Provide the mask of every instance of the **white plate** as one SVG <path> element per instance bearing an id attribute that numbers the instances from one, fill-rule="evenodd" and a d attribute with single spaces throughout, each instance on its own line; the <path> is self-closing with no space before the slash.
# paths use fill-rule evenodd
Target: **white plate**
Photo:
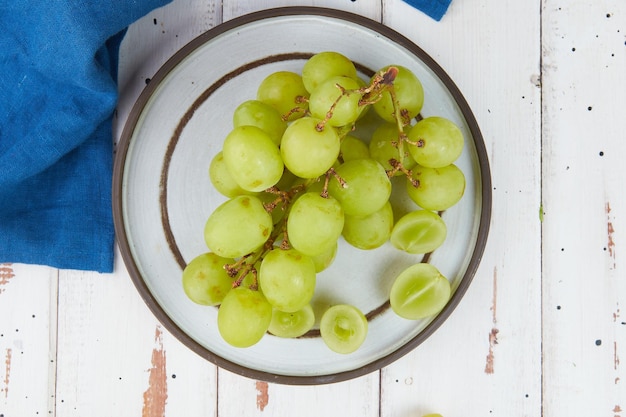
<path id="1" fill-rule="evenodd" d="M 491 205 L 491 191 L 489 165 L 480 131 L 468 105 L 455 85 L 440 67 L 418 47 L 403 36 L 376 22 L 344 12 L 329 9 L 293 7 L 262 11 L 226 22 L 198 37 L 173 56 L 152 79 L 132 110 L 118 146 L 114 172 L 114 209 L 117 237 L 126 265 L 137 288 L 151 310 L 167 329 L 193 350 L 219 366 L 248 377 L 289 384 L 316 384 L 340 381 L 368 373 L 388 364 L 415 348 L 443 323 L 463 296 L 478 266 L 487 237 Z M 369 317 L 369 331 L 366 341 L 354 354 L 342 355 L 331 352 L 314 333 L 304 338 L 287 340 L 267 335 L 255 346 L 244 349 L 234 348 L 224 342 L 216 329 L 217 308 L 198 306 L 188 300 L 181 286 L 182 268 L 194 257 L 207 251 L 203 238 L 204 224 L 209 215 L 225 198 L 213 189 L 208 178 L 208 165 L 232 127 L 232 112 L 242 101 L 255 98 L 256 88 L 265 76 L 277 70 L 299 71 L 309 55 L 328 50 L 340 52 L 356 62 L 363 73 L 391 64 L 405 66 L 419 77 L 426 91 L 422 116 L 438 115 L 451 119 L 460 127 L 466 137 L 466 146 L 457 163 L 466 176 L 467 188 L 461 201 L 442 215 L 448 226 L 447 242 L 427 258 L 452 282 L 453 296 L 440 315 L 428 320 L 410 321 L 398 317 L 389 309 L 388 294 L 393 278 L 407 266 L 422 261 L 422 257 L 404 254 L 387 245 L 374 251 L 361 251 L 341 242 L 337 259 L 332 267 L 318 275 L 315 300 L 326 303 L 348 303 L 356 305 Z"/>

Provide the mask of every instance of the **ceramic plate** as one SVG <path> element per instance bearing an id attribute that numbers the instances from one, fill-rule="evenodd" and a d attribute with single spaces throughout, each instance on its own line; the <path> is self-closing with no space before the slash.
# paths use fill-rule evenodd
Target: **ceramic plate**
<path id="1" fill-rule="evenodd" d="M 379 369 L 411 351 L 437 329 L 451 313 L 465 292 L 478 266 L 486 240 L 490 217 L 491 193 L 489 166 L 481 134 L 470 108 L 453 82 L 432 58 L 403 36 L 376 22 L 344 12 L 327 9 L 294 7 L 262 11 L 226 22 L 198 37 L 173 56 L 158 72 L 140 96 L 129 117 L 117 150 L 114 173 L 114 212 L 118 242 L 128 271 L 147 305 L 168 330 L 194 351 L 219 366 L 247 377 L 289 384 L 318 384 L 345 380 Z M 226 199 L 214 190 L 208 179 L 208 166 L 231 128 L 233 111 L 242 101 L 255 98 L 257 86 L 266 75 L 279 70 L 300 71 L 305 60 L 314 53 L 328 50 L 340 52 L 355 62 L 363 76 L 388 64 L 406 66 L 421 79 L 426 97 L 422 116 L 439 115 L 453 120 L 465 134 L 466 146 L 457 164 L 466 175 L 467 185 L 463 200 L 442 215 L 449 229 L 445 244 L 427 257 L 403 254 L 387 245 L 373 251 L 357 250 L 341 241 L 336 262 L 318 276 L 315 303 L 350 303 L 360 308 L 369 319 L 369 332 L 364 344 L 354 353 L 345 356 L 330 351 L 314 331 L 300 339 L 283 339 L 268 335 L 253 347 L 242 349 L 231 347 L 222 340 L 216 326 L 217 308 L 199 306 L 188 300 L 181 287 L 181 273 L 187 262 L 207 250 L 203 238 L 203 229 L 208 215 Z M 388 295 L 394 277 L 405 268 L 420 261 L 432 262 L 451 282 L 454 296 L 440 314 L 428 320 L 412 321 L 399 318 L 389 308 Z"/>

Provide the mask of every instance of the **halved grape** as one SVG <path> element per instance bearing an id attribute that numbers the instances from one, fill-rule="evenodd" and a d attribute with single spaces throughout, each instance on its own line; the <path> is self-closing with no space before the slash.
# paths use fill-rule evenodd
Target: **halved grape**
<path id="1" fill-rule="evenodd" d="M 447 278 L 443 276 L 437 268 L 430 264 L 424 263 L 420 263 L 412 266 L 403 271 L 395 280 L 392 286 L 390 296 L 390 304 L 394 312 L 400 316 L 407 319 L 415 320 L 432 316 L 440 312 L 450 299 L 451 289 L 450 284 Z"/>
<path id="2" fill-rule="evenodd" d="M 201 305 L 207 305 L 212 306 L 220 304 L 225 296 L 231 290 L 233 279 L 225 272 L 224 265 L 234 263 L 233 259 L 224 258 L 209 252 L 200 255 L 191 260 L 186 266 L 183 271 L 182 280 L 182 284 L 185 294 L 194 302 Z"/>
<path id="3" fill-rule="evenodd" d="M 331 249 L 341 234 L 344 224 L 344 215 L 342 207 L 337 200 L 332 197 L 325 198 L 314 192 L 307 192 L 297 199 L 293 204 L 287 218 L 287 229 L 289 241 L 294 248 L 308 256 L 317 256 Z"/>
<path id="4" fill-rule="evenodd" d="M 315 290 L 316 278 L 315 266 L 312 259 L 294 249 L 283 250 L 279 248 L 275 248 L 265 255 L 259 270 L 259 282 L 262 292 L 273 307 L 284 312 L 293 312 L 301 309 L 310 302 Z"/>
<path id="5" fill-rule="evenodd" d="M 257 99 L 270 105 L 275 108 L 283 116 L 289 115 L 288 120 L 294 120 L 303 116 L 308 107 L 307 100 L 301 100 L 301 98 L 307 99 L 309 95 L 302 81 L 302 77 L 297 73 L 286 71 L 278 71 L 267 76 L 260 84 L 257 91 Z M 292 111 L 298 107 L 299 111 Z"/>
<path id="6" fill-rule="evenodd" d="M 354 306 L 346 304 L 339 304 L 329 308 L 323 313 L 320 323 L 320 334 L 324 342 L 332 351 L 343 354 L 348 354 L 357 350 L 365 340 L 367 335 L 368 325 L 367 319 L 361 311 Z"/>
<path id="7" fill-rule="evenodd" d="M 230 173 L 240 187 L 246 190 L 256 192 L 262 191 L 274 185 L 282 178 L 284 166 L 278 147 L 264 131 L 255 126 L 240 126 L 233 129 L 224 140 L 223 153 L 225 163 Z"/>
<path id="8" fill-rule="evenodd" d="M 444 167 L 451 164 L 461 155 L 464 145 L 464 139 L 461 131 L 456 124 L 445 118 L 437 116 L 432 116 L 421 120 L 414 125 L 407 133 L 408 139 L 415 144 L 408 145 L 409 151 L 417 163 L 423 166 L 434 168 Z"/>
<path id="9" fill-rule="evenodd" d="M 279 146 L 283 134 L 287 126 L 287 122 L 283 120 L 280 113 L 273 106 L 258 100 L 247 100 L 239 105 L 235 110 L 233 116 L 233 127 L 248 125 L 255 126 L 266 132 L 275 144 Z"/>
<path id="10" fill-rule="evenodd" d="M 388 200 L 391 194 L 391 183 L 384 168 L 379 163 L 372 159 L 356 159 L 344 163 L 336 168 L 337 175 L 345 181 L 345 187 L 342 186 L 336 178 L 332 178 L 329 184 L 328 190 L 330 194 L 340 202 L 346 214 L 353 216 L 363 217 L 373 213 L 381 209 Z"/>
<path id="11" fill-rule="evenodd" d="M 405 113 L 407 118 L 411 119 L 417 116 L 423 107 L 424 95 L 422 84 L 412 71 L 405 67 L 397 65 L 392 65 L 399 70 L 393 83 L 397 99 L 401 113 Z M 373 104 L 373 108 L 380 117 L 389 122 L 395 122 L 394 109 L 393 101 L 389 92 L 384 92 L 381 99 Z M 385 66 L 382 70 L 390 68 L 392 66 Z"/>
<path id="12" fill-rule="evenodd" d="M 454 205 L 462 198 L 465 188 L 465 178 L 463 173 L 456 165 L 452 164 L 447 166 L 439 168 L 430 168 L 421 166 L 417 166 L 412 169 L 411 177 L 419 181 L 417 188 L 411 181 L 407 180 L 407 193 L 412 200 L 423 209 L 438 211 L 446 210 Z"/>
<path id="13" fill-rule="evenodd" d="M 321 120 L 311 117 L 304 117 L 291 123 L 283 135 L 280 151 L 285 165 L 293 174 L 302 178 L 316 178 L 324 174 L 336 161 L 340 150 L 340 140 L 335 130 L 329 126 L 320 131 L 315 128 Z"/>
<path id="14" fill-rule="evenodd" d="M 357 248 L 367 250 L 374 249 L 381 246 L 389 240 L 393 226 L 393 212 L 391 204 L 388 201 L 381 209 L 365 217 L 357 217 L 346 215 L 342 234 L 346 241 Z"/>
<path id="15" fill-rule="evenodd" d="M 405 215 L 398 220 L 393 229 L 391 235 L 390 240 L 393 246 L 408 253 L 417 254 L 425 254 L 431 252 L 439 247 L 445 240 L 447 233 L 447 228 L 444 222 L 440 216 L 428 210 L 416 210 Z"/>
<path id="16" fill-rule="evenodd" d="M 255 196 L 237 196 L 221 204 L 209 217 L 205 225 L 204 234 L 205 241 L 209 249 L 220 256 L 228 258 L 237 258 L 250 253 L 262 246 L 270 236 L 273 227 L 272 216 L 264 209 L 262 202 Z"/>
<path id="17" fill-rule="evenodd" d="M 275 336 L 287 338 L 294 338 L 302 336 L 312 328 L 315 322 L 315 317 L 312 305 L 308 304 L 301 309 L 294 312 L 285 312 L 275 309 L 273 311 L 271 320 L 268 331 Z"/>
<path id="18" fill-rule="evenodd" d="M 311 93 L 309 100 L 309 109 L 313 117 L 321 119 L 325 119 L 330 111 L 332 115 L 327 122 L 329 126 L 342 126 L 351 124 L 355 122 L 360 113 L 359 101 L 361 98 L 361 94 L 355 92 L 349 93 L 342 93 L 342 88 L 346 91 L 359 89 L 359 84 L 354 79 L 346 77 L 331 77 L 318 85 Z"/>
<path id="19" fill-rule="evenodd" d="M 305 62 L 302 71 L 302 80 L 306 89 L 310 92 L 316 89 L 319 84 L 332 77 L 339 76 L 345 76 L 355 79 L 357 75 L 356 69 L 352 61 L 342 54 L 332 51 L 326 51 L 315 54 Z"/>
<path id="20" fill-rule="evenodd" d="M 272 307 L 261 292 L 240 286 L 231 290 L 225 297 L 218 311 L 217 320 L 219 333 L 226 342 L 233 346 L 242 348 L 251 346 L 260 341 L 269 328 L 272 316 Z"/>

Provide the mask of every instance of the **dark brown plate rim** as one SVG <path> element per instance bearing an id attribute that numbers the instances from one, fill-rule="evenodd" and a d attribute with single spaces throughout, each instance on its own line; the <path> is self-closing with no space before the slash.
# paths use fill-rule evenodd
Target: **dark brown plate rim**
<path id="1" fill-rule="evenodd" d="M 435 332 L 450 315 L 465 294 L 479 266 L 486 244 L 490 226 L 492 201 L 490 168 L 483 138 L 477 122 L 468 104 L 456 85 L 443 69 L 424 51 L 409 39 L 392 29 L 374 20 L 348 12 L 329 8 L 293 6 L 268 9 L 241 16 L 223 23 L 198 36 L 180 49 L 160 68 L 139 96 L 129 115 L 116 148 L 112 185 L 113 213 L 116 236 L 123 260 L 130 276 L 141 297 L 158 321 L 181 342 L 201 357 L 224 369 L 248 378 L 289 385 L 314 385 L 340 382 L 362 376 L 381 369 L 409 353 Z M 342 20 L 373 30 L 408 50 L 433 71 L 446 87 L 459 107 L 472 134 L 479 162 L 481 187 L 481 209 L 478 234 L 475 247 L 466 271 L 452 298 L 440 314 L 410 341 L 388 355 L 352 370 L 325 375 L 298 376 L 273 374 L 268 372 L 248 368 L 243 365 L 225 359 L 206 349 L 187 334 L 167 315 L 152 294 L 143 278 L 133 257 L 125 227 L 123 213 L 123 180 L 126 157 L 136 124 L 146 104 L 161 82 L 190 53 L 219 35 L 243 25 L 270 18 L 303 15 L 319 16 Z"/>

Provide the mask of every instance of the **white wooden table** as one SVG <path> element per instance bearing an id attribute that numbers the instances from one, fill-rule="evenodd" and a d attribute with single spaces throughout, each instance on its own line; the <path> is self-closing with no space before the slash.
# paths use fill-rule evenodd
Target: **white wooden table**
<path id="1" fill-rule="evenodd" d="M 407 36 L 429 53 L 454 78 L 473 110 L 484 135 L 493 174 L 493 211 L 490 236 L 481 266 L 468 292 L 455 312 L 433 336 L 413 352 L 384 369 L 350 381 L 320 386 L 283 386 L 247 379 L 215 367 L 179 343 L 156 321 L 136 291 L 118 255 L 115 273 L 103 275 L 17 264 L 0 266 L 0 417 L 64 416 L 300 416 L 418 417 L 434 411 L 447 417 L 578 416 L 611 417 L 626 416 L 626 274 L 622 260 L 626 250 L 626 200 L 624 189 L 626 142 L 626 3 L 622 0 L 554 1 L 455 0 L 441 22 L 436 22 L 398 0 L 318 0 L 313 2 L 269 0 L 177 0 L 145 17 L 130 28 L 121 50 L 120 99 L 115 129 L 118 136 L 134 101 L 148 80 L 165 60 L 191 39 L 224 21 L 252 11 L 287 5 L 309 5 L 340 8 L 378 20 Z"/>

